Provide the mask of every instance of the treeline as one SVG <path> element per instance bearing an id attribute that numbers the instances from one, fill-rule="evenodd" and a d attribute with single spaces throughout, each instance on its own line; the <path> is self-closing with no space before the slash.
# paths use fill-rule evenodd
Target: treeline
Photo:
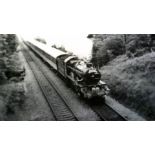
<path id="1" fill-rule="evenodd" d="M 95 65 L 100 66 L 104 66 L 100 69 L 102 76 L 102 80 L 106 82 L 111 91 L 110 95 L 121 103 L 137 112 L 149 120 L 155 120 L 155 88 L 155 51 L 155 35 L 151 34 L 143 34 L 113 35 L 107 34 L 109 35 L 92 35 L 91 37 L 94 43 L 92 54 L 93 54 L 93 61 Z"/>
<path id="2" fill-rule="evenodd" d="M 7 55 L 8 55 L 16 51 L 17 45 L 17 38 L 15 34 L 0 34 L 0 53 L 6 56 Z"/>
<path id="3" fill-rule="evenodd" d="M 10 79 L 15 76 L 20 76 L 21 69 L 18 64 L 18 61 L 17 56 L 13 55 L 16 53 L 18 44 L 17 38 L 15 34 L 0 34 L 0 84 L 2 84 L 6 81 Z"/>
<path id="4" fill-rule="evenodd" d="M 147 53 L 152 52 L 155 50 L 155 35 L 153 34 L 91 34 L 87 37 L 93 39 L 93 43 L 92 56 L 92 61 L 96 66 L 100 66 L 100 67 L 106 64 L 118 56 L 124 54 L 126 54 L 128 58 L 131 58 L 141 56 Z"/>

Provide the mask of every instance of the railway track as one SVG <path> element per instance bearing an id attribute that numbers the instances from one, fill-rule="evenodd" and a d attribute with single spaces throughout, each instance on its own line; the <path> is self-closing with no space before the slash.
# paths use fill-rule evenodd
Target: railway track
<path id="1" fill-rule="evenodd" d="M 101 120 L 106 121 L 126 121 L 126 118 L 125 118 L 118 113 L 109 106 L 104 102 L 103 98 L 95 98 L 97 99 L 93 99 L 88 102 L 87 100 L 87 103 L 92 109 L 101 119 Z M 55 90 L 63 99 L 68 108 L 72 111 L 70 106 L 66 103 L 68 102 L 64 96 L 60 92 L 56 85 L 49 79 L 48 80 L 48 76 L 46 77 L 49 83 L 53 86 Z M 29 55 L 37 65 L 38 67 L 39 65 L 35 59 L 35 57 L 37 56 L 40 57 L 41 60 L 44 61 L 41 57 L 42 56 L 38 55 L 35 51 L 33 54 L 30 52 L 28 52 Z M 35 50 L 32 47 L 32 49 L 30 48 L 31 51 Z M 76 116 L 75 119 L 76 120 L 78 120 Z M 34 54 L 37 55 L 35 56 L 34 55 Z M 47 62 L 44 63 L 47 64 Z M 44 72 L 43 69 L 42 72 Z M 49 63 L 48 65 L 50 66 Z M 57 106 L 59 106 L 58 104 Z"/>
<path id="2" fill-rule="evenodd" d="M 86 104 L 89 104 L 91 107 L 99 116 L 103 121 L 127 121 L 127 119 L 126 118 L 122 116 L 117 112 L 105 103 L 106 101 L 105 102 L 103 98 L 95 98 L 91 100 Z"/>
<path id="3" fill-rule="evenodd" d="M 57 89 L 54 83 L 51 82 L 53 81 L 49 81 L 45 74 L 38 65 L 35 61 L 33 56 L 32 58 L 32 56 L 29 51 L 24 51 L 26 52 L 23 52 L 26 59 L 38 83 L 47 102 L 55 118 L 55 120 L 62 121 L 73 121 L 77 120 L 76 116 L 73 113 L 69 107 L 68 107 L 66 98 L 60 94 L 59 90 Z"/>

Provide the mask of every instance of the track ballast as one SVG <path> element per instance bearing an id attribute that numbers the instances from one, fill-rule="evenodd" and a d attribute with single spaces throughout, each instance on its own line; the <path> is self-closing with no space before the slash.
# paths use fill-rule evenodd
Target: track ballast
<path id="1" fill-rule="evenodd" d="M 55 120 L 62 121 L 74 121 L 78 119 L 76 117 L 68 106 L 66 102 L 67 102 L 65 98 L 61 95 L 59 91 L 56 87 L 52 81 L 49 81 L 45 74 L 41 69 L 37 63 L 36 65 L 35 57 L 32 56 L 30 52 L 31 51 L 25 51 L 24 54 L 25 57 L 39 85 L 46 100 L 49 105 L 50 109 L 51 109 L 54 116 L 55 116 Z"/>

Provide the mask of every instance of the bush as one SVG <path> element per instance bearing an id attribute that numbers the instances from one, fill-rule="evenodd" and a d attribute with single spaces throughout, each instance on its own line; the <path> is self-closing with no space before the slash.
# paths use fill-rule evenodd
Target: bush
<path id="1" fill-rule="evenodd" d="M 23 66 L 20 63 L 18 56 L 16 52 L 17 46 L 18 44 L 17 39 L 15 34 L 1 34 L 0 37 L 0 84 L 3 84 L 8 80 L 14 79 L 14 81 L 19 81 L 23 79 L 25 70 Z"/>
<path id="2" fill-rule="evenodd" d="M 132 35 L 134 34 L 130 35 L 127 35 L 126 46 L 126 48 L 127 56 L 132 55 L 132 57 L 138 57 L 150 52 L 151 52 L 150 48 L 152 48 L 149 46 L 153 46 L 151 44 L 151 37 L 150 35 L 142 34 L 137 35 L 139 34 Z"/>
<path id="3" fill-rule="evenodd" d="M 96 65 L 100 66 L 101 68 L 101 66 L 106 64 L 110 61 L 112 60 L 119 55 L 120 55 L 124 53 L 124 50 L 123 41 L 120 36 L 118 37 L 117 35 L 116 37 L 112 35 L 109 38 L 107 35 L 105 36 L 101 38 L 101 37 L 102 36 L 98 36 L 98 39 L 100 38 L 100 39 L 101 40 L 96 40 L 94 43 L 92 55 L 92 62 Z"/>
<path id="4" fill-rule="evenodd" d="M 154 35 L 140 34 L 117 34 L 100 34 L 92 35 L 92 34 L 89 36 L 94 37 L 94 43 L 92 53 L 92 62 L 96 65 L 101 66 L 105 65 L 110 61 L 116 58 L 116 57 L 126 53 L 129 59 L 130 58 L 142 56 L 147 53 L 148 53 L 155 50 L 152 49 L 155 49 L 155 39 Z"/>
<path id="5" fill-rule="evenodd" d="M 123 62 L 120 58 L 120 62 L 117 61 L 117 64 L 111 64 L 110 66 L 106 66 L 102 68 L 102 74 L 103 80 L 107 83 L 111 90 L 112 96 L 118 100 L 125 105 L 135 110 L 144 116 L 145 116 L 149 119 L 155 119 L 155 102 L 154 104 L 155 98 L 155 68 L 155 53 L 148 53 L 150 54 L 145 54 L 144 56 L 125 61 Z"/>

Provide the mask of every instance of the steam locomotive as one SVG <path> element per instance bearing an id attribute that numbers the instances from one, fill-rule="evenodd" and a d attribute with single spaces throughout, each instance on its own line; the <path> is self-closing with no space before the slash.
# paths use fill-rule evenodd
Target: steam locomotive
<path id="1" fill-rule="evenodd" d="M 80 59 L 76 56 L 70 53 L 64 52 L 55 48 L 51 47 L 50 47 L 35 40 L 31 41 L 24 42 L 38 55 L 45 61 L 48 63 L 68 81 L 70 82 L 76 91 L 78 95 L 88 99 L 90 99 L 94 97 L 99 97 L 97 96 L 103 97 L 109 93 L 109 89 L 107 85 L 102 81 L 101 80 L 101 74 L 98 69 L 97 69 L 89 62 L 83 59 Z"/>

